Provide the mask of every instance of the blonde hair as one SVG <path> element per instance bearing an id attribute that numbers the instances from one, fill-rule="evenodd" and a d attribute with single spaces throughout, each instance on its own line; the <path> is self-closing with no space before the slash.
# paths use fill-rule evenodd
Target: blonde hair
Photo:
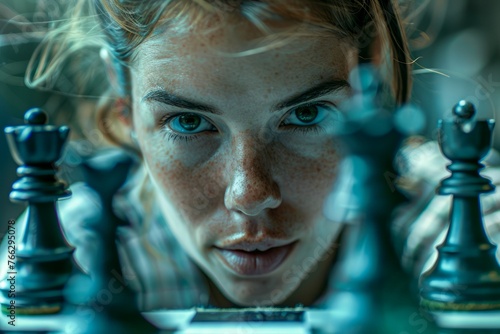
<path id="1" fill-rule="evenodd" d="M 299 23 L 295 27 L 306 26 L 308 31 L 318 34 L 335 34 L 350 42 L 359 49 L 361 55 L 368 58 L 372 57 L 374 40 L 378 40 L 388 57 L 392 90 L 398 104 L 408 102 L 411 88 L 411 61 L 398 5 L 390 0 L 196 0 L 187 1 L 155 0 L 142 1 L 136 0 L 68 0 L 67 17 L 59 19 L 59 26 L 50 31 L 33 56 L 27 70 L 26 82 L 29 87 L 51 88 L 66 63 L 76 67 L 72 81 L 77 89 L 73 93 L 79 94 L 90 85 L 94 87 L 93 91 L 101 91 L 96 115 L 98 128 L 111 143 L 131 148 L 110 120 L 123 112 L 124 108 L 116 105 L 116 99 L 130 96 L 128 66 L 134 59 L 139 45 L 145 41 L 158 29 L 184 25 L 188 27 L 206 22 L 207 14 L 220 15 L 230 12 L 242 16 L 262 31 L 265 37 L 260 41 L 260 45 L 244 54 L 263 52 L 283 43 L 284 35 L 289 36 L 304 34 L 306 30 L 294 29 L 274 34 L 266 22 L 284 20 Z M 112 87 L 111 82 L 96 76 L 95 72 L 106 73 L 106 66 L 98 56 L 103 47 L 111 56 L 118 87 Z M 83 60 L 92 64 L 93 71 L 77 66 Z"/>

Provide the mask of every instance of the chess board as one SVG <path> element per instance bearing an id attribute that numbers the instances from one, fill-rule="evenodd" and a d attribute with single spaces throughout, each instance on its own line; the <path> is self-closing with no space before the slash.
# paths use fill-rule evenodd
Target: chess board
<path id="1" fill-rule="evenodd" d="M 231 310 L 198 310 L 194 309 L 184 310 L 162 310 L 143 313 L 143 316 L 163 333 L 188 334 L 200 334 L 209 333 L 220 334 L 231 333 L 262 334 L 266 333 L 279 334 L 336 333 L 335 320 L 339 315 L 338 311 L 314 309 L 276 309 L 270 310 L 254 308 L 255 309 Z M 490 311 L 488 312 L 435 312 L 437 323 L 444 333 L 459 333 L 467 331 L 478 333 L 500 333 L 500 311 Z M 37 331 L 77 333 L 85 326 L 73 315 L 73 310 L 66 310 L 59 314 L 44 316 L 16 316 L 16 326 L 7 325 L 9 318 L 3 313 L 0 317 L 0 331 Z M 415 333 L 427 333 L 422 328 L 419 324 L 415 329 Z"/>

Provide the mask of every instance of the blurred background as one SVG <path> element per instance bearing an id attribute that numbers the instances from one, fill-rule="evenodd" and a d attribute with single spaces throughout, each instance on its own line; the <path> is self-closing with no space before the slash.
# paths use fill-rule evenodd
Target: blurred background
<path id="1" fill-rule="evenodd" d="M 415 77 L 413 103 L 425 112 L 426 123 L 420 133 L 435 140 L 435 127 L 437 119 L 450 112 L 453 105 L 463 98 L 476 104 L 481 116 L 500 120 L 500 80 L 500 21 L 497 16 L 500 11 L 500 0 L 415 0 L 406 14 L 410 23 L 408 27 L 412 43 Z M 79 103 L 85 103 L 85 99 L 65 96 L 55 92 L 46 92 L 36 91 L 26 88 L 23 77 L 29 60 L 50 20 L 60 15 L 62 0 L 0 0 L 0 128 L 10 125 L 18 125 L 23 123 L 23 115 L 26 110 L 33 107 L 40 107 L 48 111 L 61 111 L 67 118 L 58 120 L 57 123 L 70 123 L 76 107 Z M 21 204 L 12 204 L 8 198 L 12 183 L 16 180 L 16 166 L 10 154 L 3 131 L 0 137 L 0 236 L 5 229 L 9 219 L 15 219 L 25 207 Z M 78 140 L 69 151 L 81 152 L 89 149 L 90 143 Z M 496 126 L 495 148 L 500 149 L 500 126 Z M 67 169 L 63 176 L 68 181 L 72 181 Z"/>

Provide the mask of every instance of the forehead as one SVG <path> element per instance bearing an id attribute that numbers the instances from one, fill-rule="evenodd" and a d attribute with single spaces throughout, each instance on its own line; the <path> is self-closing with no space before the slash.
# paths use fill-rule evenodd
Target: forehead
<path id="1" fill-rule="evenodd" d="M 212 21 L 212 26 L 161 29 L 139 47 L 133 66 L 133 72 L 142 85 L 151 86 L 164 86 L 168 84 L 180 85 L 184 82 L 207 89 L 206 84 L 209 80 L 213 84 L 226 86 L 217 88 L 238 92 L 256 89 L 256 84 L 269 87 L 276 83 L 285 82 L 289 85 L 306 86 L 324 78 L 346 78 L 353 58 L 351 46 L 334 34 L 328 35 L 304 31 L 300 34 L 292 33 L 274 35 L 270 42 L 256 43 L 259 39 L 265 37 L 252 23 L 229 20 L 222 22 L 219 17 L 218 22 Z"/>

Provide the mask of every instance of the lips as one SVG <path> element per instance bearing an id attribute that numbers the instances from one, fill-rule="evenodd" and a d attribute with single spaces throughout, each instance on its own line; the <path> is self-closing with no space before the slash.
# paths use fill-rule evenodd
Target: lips
<path id="1" fill-rule="evenodd" d="M 279 267 L 287 258 L 294 248 L 295 242 L 273 247 L 262 243 L 256 244 L 246 243 L 242 243 L 228 247 L 223 248 L 215 247 L 217 253 L 224 264 L 239 275 L 250 276 L 264 275 L 270 273 Z"/>

